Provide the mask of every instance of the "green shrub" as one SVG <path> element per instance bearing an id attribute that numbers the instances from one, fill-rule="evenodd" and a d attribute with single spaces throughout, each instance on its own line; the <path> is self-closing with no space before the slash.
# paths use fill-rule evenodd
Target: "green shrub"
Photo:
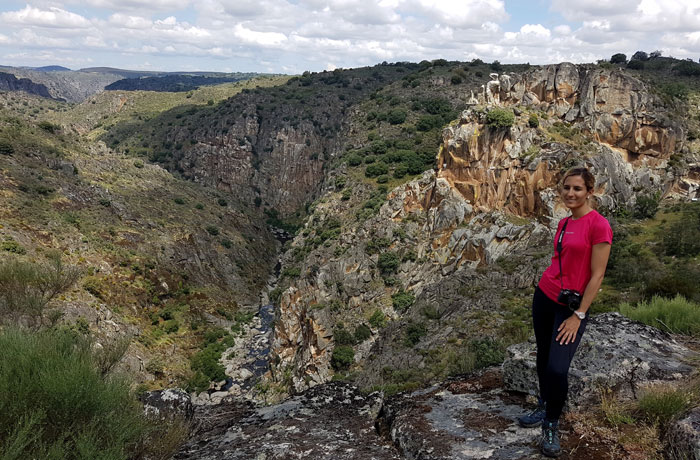
<path id="1" fill-rule="evenodd" d="M 355 340 L 359 343 L 363 342 L 371 337 L 371 330 L 366 325 L 362 324 L 361 324 L 355 329 L 354 336 Z"/>
<path id="2" fill-rule="evenodd" d="M 658 200 L 655 196 L 644 195 L 637 198 L 634 209 L 634 217 L 640 219 L 653 218 L 658 210 L 659 205 Z"/>
<path id="3" fill-rule="evenodd" d="M 645 64 L 643 61 L 639 60 L 632 60 L 628 62 L 627 67 L 629 69 L 638 70 L 642 70 L 645 68 Z"/>
<path id="4" fill-rule="evenodd" d="M 221 342 L 214 342 L 209 344 L 202 350 L 194 354 L 190 360 L 190 367 L 195 373 L 199 373 L 203 375 L 207 378 L 206 385 L 202 385 L 201 378 L 198 386 L 193 389 L 200 391 L 206 389 L 211 381 L 220 381 L 226 379 L 225 368 L 218 362 L 225 347 Z"/>
<path id="5" fill-rule="evenodd" d="M 175 203 L 179 205 L 184 205 L 185 203 L 185 202 L 184 198 L 180 197 L 177 197 L 173 199 L 174 203 Z"/>
<path id="6" fill-rule="evenodd" d="M 493 108 L 487 113 L 486 118 L 486 124 L 490 127 L 496 129 L 501 129 L 510 128 L 514 123 L 515 119 L 514 115 L 512 111 L 508 109 L 497 108 Z"/>
<path id="7" fill-rule="evenodd" d="M 223 198 L 219 198 L 217 201 L 217 202 L 220 206 L 224 207 L 228 205 L 227 200 L 226 200 Z"/>
<path id="8" fill-rule="evenodd" d="M 404 342 L 406 346 L 412 347 L 416 345 L 421 339 L 423 337 L 427 335 L 427 329 L 424 323 L 418 323 L 410 322 L 406 328 Z"/>
<path id="9" fill-rule="evenodd" d="M 665 254 L 669 256 L 684 257 L 694 257 L 700 254 L 700 206 L 697 206 L 683 213 L 681 219 L 671 225 L 668 231 L 664 232 L 662 241 Z"/>
<path id="10" fill-rule="evenodd" d="M 377 309 L 373 313 L 369 319 L 369 322 L 371 326 L 377 329 L 383 328 L 386 324 L 386 317 L 381 310 Z"/>
<path id="11" fill-rule="evenodd" d="M 681 414 L 690 407 L 690 397 L 685 391 L 678 389 L 662 389 L 660 390 L 651 390 L 647 392 L 638 400 L 637 405 L 643 419 L 653 423 L 659 423 L 664 426 L 675 417 Z"/>
<path id="12" fill-rule="evenodd" d="M 334 348 L 332 355 L 331 361 L 332 367 L 336 370 L 341 370 L 349 368 L 354 361 L 354 351 L 352 347 L 346 345 L 342 345 Z"/>
<path id="13" fill-rule="evenodd" d="M 298 267 L 287 267 L 282 271 L 281 276 L 284 277 L 297 278 L 299 277 L 301 273 L 301 269 Z"/>
<path id="14" fill-rule="evenodd" d="M 215 236 L 219 235 L 219 231 L 218 227 L 211 225 L 206 227 L 206 230 L 210 235 Z"/>
<path id="15" fill-rule="evenodd" d="M 528 120 L 528 124 L 531 128 L 535 128 L 539 127 L 539 120 L 536 114 L 535 115 L 534 113 L 530 115 Z"/>
<path id="16" fill-rule="evenodd" d="M 38 327 L 42 324 L 42 316 L 46 306 L 53 298 L 69 289 L 81 277 L 81 271 L 75 267 L 65 266 L 57 254 L 51 254 L 48 263 L 35 263 L 22 261 L 14 257 L 5 256 L 0 263 L 0 322 L 13 322 L 24 316 L 30 317 Z"/>
<path id="17" fill-rule="evenodd" d="M 388 164 L 381 162 L 376 162 L 378 163 L 371 164 L 366 167 L 365 174 L 366 177 L 376 177 L 382 175 L 388 174 Z"/>
<path id="18" fill-rule="evenodd" d="M 392 109 L 388 114 L 387 119 L 391 125 L 397 125 L 405 122 L 407 115 L 407 111 L 400 109 Z"/>
<path id="19" fill-rule="evenodd" d="M 396 253 L 391 251 L 387 251 L 380 254 L 378 259 L 377 266 L 382 274 L 387 274 L 392 273 L 396 271 L 400 264 L 400 257 Z"/>
<path id="20" fill-rule="evenodd" d="M 480 339 L 476 339 L 470 342 L 469 348 L 474 354 L 476 359 L 475 364 L 476 368 L 481 368 L 499 364 L 503 362 L 505 358 L 505 346 L 499 341 L 488 337 Z"/>
<path id="21" fill-rule="evenodd" d="M 10 155 L 14 154 L 15 150 L 14 145 L 8 141 L 4 139 L 0 139 L 0 154 L 5 155 Z"/>
<path id="22" fill-rule="evenodd" d="M 60 130 L 60 126 L 47 121 L 41 121 L 38 126 L 43 130 L 53 134 Z"/>
<path id="23" fill-rule="evenodd" d="M 1 242 L 0 245 L 0 250 L 16 254 L 25 254 L 27 250 L 13 239 L 8 239 Z"/>
<path id="24" fill-rule="evenodd" d="M 627 302 L 620 305 L 620 313 L 634 320 L 639 321 L 662 330 L 689 335 L 700 337 L 700 305 L 699 305 L 680 296 L 671 299 L 655 296 L 649 301 L 640 302 L 635 308 Z"/>
<path id="25" fill-rule="evenodd" d="M 6 395 L 0 399 L 0 457 L 4 459 L 44 458 L 67 459 L 99 458 L 104 460 L 134 458 L 151 430 L 140 405 L 130 392 L 129 383 L 106 372 L 115 363 L 102 361 L 87 338 L 65 331 L 49 330 L 33 333 L 12 329 L 5 329 L 0 333 L 0 394 Z"/>
<path id="26" fill-rule="evenodd" d="M 334 342 L 338 345 L 355 345 L 355 338 L 350 332 L 343 328 L 336 328 L 333 334 Z"/>
<path id="27" fill-rule="evenodd" d="M 389 180 L 389 176 L 386 174 L 382 174 L 376 178 L 377 183 L 382 184 L 387 183 Z"/>
<path id="28" fill-rule="evenodd" d="M 395 293 L 392 297 L 392 305 L 395 310 L 402 313 L 408 310 L 415 301 L 415 297 L 410 291 L 406 291 L 402 289 Z"/>

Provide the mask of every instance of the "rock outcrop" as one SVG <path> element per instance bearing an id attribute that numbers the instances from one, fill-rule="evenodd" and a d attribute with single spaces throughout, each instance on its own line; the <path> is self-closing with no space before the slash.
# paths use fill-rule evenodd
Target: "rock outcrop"
<path id="1" fill-rule="evenodd" d="M 501 101 L 506 104 L 521 104 L 542 110 L 548 114 L 569 122 L 578 122 L 599 141 L 635 154 L 657 158 L 668 158 L 683 138 L 682 129 L 677 125 L 671 123 L 662 106 L 643 82 L 623 71 L 602 69 L 595 66 L 576 65 L 569 63 L 544 66 L 514 79 L 513 85 Z M 642 163 L 645 158 L 634 158 Z"/>
<path id="2" fill-rule="evenodd" d="M 382 398 L 379 392 L 364 396 L 353 386 L 342 383 L 333 383 L 316 387 L 281 404 L 256 409 L 250 403 L 227 401 L 218 406 L 199 406 L 195 412 L 194 423 L 199 427 L 194 436 L 173 458 L 180 459 L 212 460 L 217 459 L 295 459 L 307 458 L 333 460 L 397 460 L 402 458 L 390 441 L 380 436 L 375 430 L 374 423 L 382 404 Z"/>
<path id="3" fill-rule="evenodd" d="M 569 392 L 568 405 L 579 406 L 598 399 L 601 390 L 612 389 L 621 397 L 637 397 L 640 388 L 663 381 L 677 381 L 693 372 L 694 368 L 689 362 L 694 353 L 673 340 L 671 336 L 657 329 L 631 320 L 618 313 L 606 313 L 591 318 L 572 363 L 569 375 Z M 510 346 L 503 368 L 505 389 L 538 395 L 535 355 L 537 350 L 533 342 Z"/>

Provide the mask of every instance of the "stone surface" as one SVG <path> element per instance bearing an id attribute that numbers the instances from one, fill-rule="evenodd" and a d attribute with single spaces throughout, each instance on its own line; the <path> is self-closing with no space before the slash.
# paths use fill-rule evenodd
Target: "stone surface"
<path id="1" fill-rule="evenodd" d="M 591 318 L 570 368 L 568 406 L 578 406 L 596 400 L 601 389 L 612 389 L 621 397 L 633 398 L 641 387 L 661 381 L 673 381 L 688 376 L 695 368 L 687 362 L 693 355 L 692 351 L 674 341 L 672 337 L 662 331 L 631 320 L 617 313 L 606 313 Z M 509 390 L 538 395 L 536 370 L 536 348 L 534 343 L 526 342 L 509 347 L 503 367 L 504 387 Z"/>
<path id="2" fill-rule="evenodd" d="M 666 447 L 669 457 L 675 459 L 696 460 L 700 460 L 700 408 L 695 408 L 683 418 L 672 425 L 667 432 Z"/>
<path id="3" fill-rule="evenodd" d="M 162 419 L 167 419 L 180 416 L 188 419 L 192 418 L 194 412 L 194 408 L 189 394 L 182 390 L 178 389 L 167 389 L 165 390 L 152 391 L 144 394 L 140 399 L 144 405 L 144 410 L 147 415 Z"/>
<path id="4" fill-rule="evenodd" d="M 316 387 L 274 406 L 256 408 L 249 403 L 229 400 L 218 406 L 198 406 L 194 421 L 197 428 L 192 438 L 172 458 L 206 460 L 221 459 L 270 460 L 274 459 L 387 460 L 402 458 L 390 441 L 378 435 L 374 427 L 375 419 L 383 401 L 379 393 L 364 396 L 353 386 L 342 383 L 332 383 Z"/>
<path id="5" fill-rule="evenodd" d="M 380 429 L 396 443 L 406 459 L 417 460 L 497 459 L 508 460 L 541 459 L 537 441 L 541 435 L 540 427 L 522 428 L 517 423 L 517 418 L 531 408 L 523 397 L 502 390 L 500 369 L 490 369 L 474 376 L 455 379 L 424 390 L 401 394 L 389 399 L 383 408 L 379 418 Z M 579 459 L 594 460 L 610 458 L 610 452 L 615 450 L 609 440 L 588 436 L 578 432 L 575 426 L 564 419 L 561 423 L 562 454 L 560 459 Z"/>

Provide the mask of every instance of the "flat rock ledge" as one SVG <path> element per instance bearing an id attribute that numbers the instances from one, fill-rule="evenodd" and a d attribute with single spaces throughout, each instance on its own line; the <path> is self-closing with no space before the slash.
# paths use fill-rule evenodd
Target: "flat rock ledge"
<path id="1" fill-rule="evenodd" d="M 465 460 L 470 459 L 509 460 L 542 459 L 539 449 L 541 428 L 522 428 L 517 423 L 517 418 L 533 407 L 526 402 L 526 395 L 504 391 L 502 385 L 502 376 L 500 368 L 491 368 L 480 374 L 443 383 L 425 390 L 400 394 L 388 400 L 380 413 L 378 424 L 382 433 L 391 438 L 407 460 Z M 562 455 L 559 460 L 578 459 L 598 459 L 609 458 L 610 447 L 605 441 L 583 436 L 566 419 L 561 422 Z"/>
<path id="2" fill-rule="evenodd" d="M 196 406 L 194 420 L 197 427 L 193 437 L 172 457 L 176 459 L 221 460 L 323 459 L 332 460 L 393 460 L 402 458 L 389 440 L 380 436 L 375 428 L 375 421 L 383 402 L 380 392 L 365 396 L 355 387 L 346 383 L 334 382 L 318 386 L 276 405 L 256 408 L 251 402 L 227 399 L 217 406 Z"/>
<path id="3" fill-rule="evenodd" d="M 657 329 L 629 319 L 618 313 L 605 313 L 591 318 L 572 363 L 569 375 L 569 397 L 567 403 L 569 407 L 582 407 L 598 399 L 601 389 L 610 389 L 616 392 L 619 398 L 635 398 L 639 389 L 659 382 L 679 380 L 689 375 L 695 368 L 688 361 L 695 353 L 677 342 L 668 334 Z M 533 341 L 509 346 L 503 368 L 504 389 L 534 395 L 538 394 L 536 367 L 536 347 Z"/>

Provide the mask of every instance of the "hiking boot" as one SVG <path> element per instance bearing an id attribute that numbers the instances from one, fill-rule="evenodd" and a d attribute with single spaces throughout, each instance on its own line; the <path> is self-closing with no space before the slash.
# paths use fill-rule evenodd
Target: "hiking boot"
<path id="1" fill-rule="evenodd" d="M 541 452 L 548 457 L 556 457 L 560 455 L 561 449 L 558 431 L 558 421 L 543 420 L 542 425 L 542 435 Z"/>
<path id="2" fill-rule="evenodd" d="M 527 427 L 525 428 L 535 427 L 541 425 L 545 417 L 546 412 L 545 408 L 545 404 L 541 399 L 537 401 L 539 406 L 529 413 L 518 418 L 518 421 L 521 427 Z"/>

